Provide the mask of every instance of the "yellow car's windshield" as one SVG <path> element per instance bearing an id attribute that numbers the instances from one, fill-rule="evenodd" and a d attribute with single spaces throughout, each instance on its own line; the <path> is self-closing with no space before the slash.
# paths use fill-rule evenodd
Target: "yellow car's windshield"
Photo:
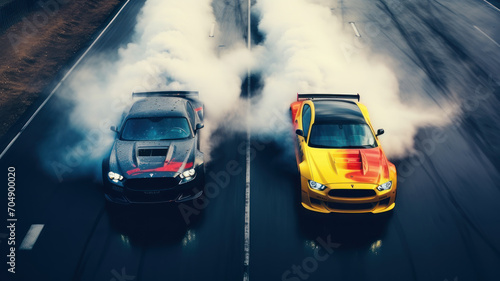
<path id="1" fill-rule="evenodd" d="M 366 124 L 323 124 L 313 124 L 309 138 L 309 147 L 326 148 L 342 148 L 346 149 L 353 148 L 373 148 L 377 146 L 376 142 L 370 127 Z"/>

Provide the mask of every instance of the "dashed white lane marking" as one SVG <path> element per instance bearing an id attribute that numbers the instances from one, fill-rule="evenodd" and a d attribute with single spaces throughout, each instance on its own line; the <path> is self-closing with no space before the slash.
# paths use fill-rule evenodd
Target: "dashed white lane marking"
<path id="1" fill-rule="evenodd" d="M 361 37 L 361 36 L 354 22 L 349 22 L 352 27 L 356 37 Z"/>
<path id="2" fill-rule="evenodd" d="M 492 38 L 487 34 L 484 32 L 478 27 L 474 25 L 474 28 L 484 35 L 486 37 L 491 41 L 498 47 L 500 48 L 500 44 L 498 43 Z"/>
<path id="3" fill-rule="evenodd" d="M 500 9 L 488 1 L 486 0 L 482 0 L 496 10 L 500 12 Z"/>
<path id="4" fill-rule="evenodd" d="M 68 71 L 46 98 L 20 130 L 9 143 L 0 155 L 0 159 L 2 158 L 14 143 L 19 137 L 25 129 L 32 121 L 39 112 L 45 105 L 48 101 L 72 72 L 79 64 L 96 43 L 115 20 L 125 7 L 131 0 L 127 0 L 127 1 L 121 8 L 104 29 L 86 50 L 79 58 L 75 63 Z"/>
<path id="5" fill-rule="evenodd" d="M 210 30 L 209 37 L 214 37 L 215 27 L 215 23 L 216 22 L 212 23 Z"/>
<path id="6" fill-rule="evenodd" d="M 247 124 L 246 132 L 247 130 L 246 149 L 246 175 L 245 198 L 245 211 L 244 234 L 244 266 L 243 281 L 249 281 L 249 272 L 250 250 L 250 161 L 250 104 L 251 106 L 250 97 L 250 68 L 247 71 Z M 247 8 L 248 11 L 247 16 L 248 27 L 247 32 L 247 47 L 250 51 L 251 47 L 251 0 L 247 0 L 248 5 Z"/>
<path id="7" fill-rule="evenodd" d="M 40 234 L 44 227 L 44 225 L 42 224 L 33 224 L 28 231 L 24 239 L 21 244 L 19 249 L 22 250 L 31 250 L 36 242 Z"/>
<path id="8" fill-rule="evenodd" d="M 481 32 L 481 35 L 482 33 L 485 37 L 486 35 L 486 38 L 491 39 L 489 40 L 498 47 L 500 48 L 500 44 L 496 43 L 498 42 L 496 41 L 483 31 L 478 27 L 474 25 L 474 28 L 478 30 L 477 31 Z"/>

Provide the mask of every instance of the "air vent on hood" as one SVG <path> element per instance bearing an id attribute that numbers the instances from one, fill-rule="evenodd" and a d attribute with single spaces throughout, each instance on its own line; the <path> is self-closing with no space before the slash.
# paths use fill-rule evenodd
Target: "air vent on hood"
<path id="1" fill-rule="evenodd" d="M 168 150 L 167 148 L 156 149 L 152 149 L 148 148 L 146 149 L 138 149 L 138 156 L 141 157 L 146 157 L 159 156 L 166 157 Z"/>

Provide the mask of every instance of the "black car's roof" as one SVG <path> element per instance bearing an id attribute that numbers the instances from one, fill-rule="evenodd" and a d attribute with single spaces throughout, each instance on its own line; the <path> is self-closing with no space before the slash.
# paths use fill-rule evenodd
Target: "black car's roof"
<path id="1" fill-rule="evenodd" d="M 337 100 L 313 100 L 315 111 L 315 123 L 367 123 L 359 107 L 356 103 L 351 101 Z"/>
<path id="2" fill-rule="evenodd" d="M 182 98 L 174 97 L 149 97 L 138 101 L 134 103 L 129 112 L 127 118 L 163 117 L 187 117 L 187 106 L 188 100 Z"/>

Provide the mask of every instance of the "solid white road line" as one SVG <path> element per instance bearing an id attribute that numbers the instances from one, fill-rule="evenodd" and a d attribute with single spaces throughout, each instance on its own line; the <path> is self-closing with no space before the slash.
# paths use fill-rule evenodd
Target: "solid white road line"
<path id="1" fill-rule="evenodd" d="M 247 127 L 247 131 L 246 160 L 246 176 L 245 199 L 245 212 L 244 235 L 244 276 L 243 281 L 249 281 L 249 270 L 250 248 L 250 161 L 250 131 Z M 250 102 L 249 100 L 248 105 L 249 107 Z"/>
<path id="2" fill-rule="evenodd" d="M 250 249 L 250 163 L 250 116 L 251 118 L 250 111 L 251 102 L 250 99 L 250 68 L 247 71 L 247 122 L 246 157 L 246 174 L 245 197 L 245 216 L 244 229 L 244 268 L 243 281 L 249 281 L 249 271 Z M 247 20 L 248 24 L 247 35 L 247 47 L 250 51 L 251 47 L 251 0 L 248 0 L 248 7 Z"/>
<path id="3" fill-rule="evenodd" d="M 492 38 L 487 34 L 481 30 L 481 29 L 474 25 L 474 28 L 484 35 L 486 37 L 491 41 L 498 47 L 500 48 L 500 44 L 498 43 Z"/>
<path id="4" fill-rule="evenodd" d="M 28 231 L 24 239 L 21 244 L 19 249 L 22 250 L 31 250 L 36 242 L 44 226 L 43 224 L 33 224 Z"/>
<path id="5" fill-rule="evenodd" d="M 127 0 L 127 1 L 121 8 L 108 24 L 98 36 L 68 71 L 46 98 L 20 130 L 10 142 L 0 155 L 0 159 L 2 158 L 25 129 L 32 121 L 39 112 L 58 89 L 61 85 L 78 65 L 101 37 L 104 33 L 115 20 L 125 7 L 131 0 Z"/>
<path id="6" fill-rule="evenodd" d="M 482 0 L 496 10 L 500 12 L 500 9 L 494 5 L 489 2 L 490 1 L 484 0 Z"/>
<path id="7" fill-rule="evenodd" d="M 349 22 L 353 29 L 355 33 L 356 38 L 357 37 L 361 37 L 361 36 L 354 22 Z"/>

